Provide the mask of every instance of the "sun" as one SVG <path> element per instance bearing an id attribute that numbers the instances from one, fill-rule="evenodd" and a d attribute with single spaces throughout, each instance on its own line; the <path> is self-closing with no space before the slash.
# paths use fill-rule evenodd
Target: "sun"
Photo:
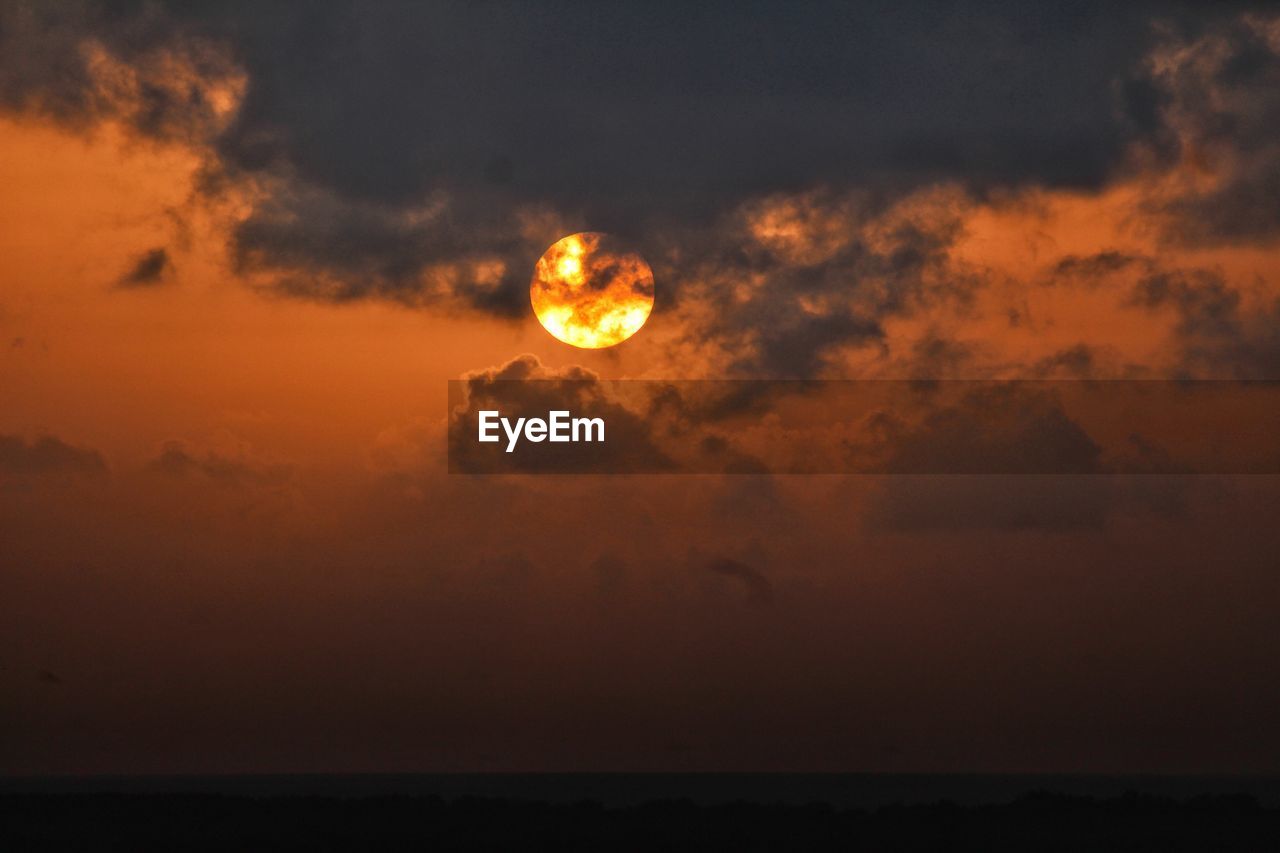
<path id="1" fill-rule="evenodd" d="M 642 257 L 619 246 L 616 238 L 601 232 L 581 232 L 564 237 L 547 249 L 537 263 L 530 287 L 531 304 L 539 322 L 558 340 L 576 347 L 596 349 L 615 345 L 633 336 L 646 322 L 654 304 L 654 280 L 651 270 Z"/>

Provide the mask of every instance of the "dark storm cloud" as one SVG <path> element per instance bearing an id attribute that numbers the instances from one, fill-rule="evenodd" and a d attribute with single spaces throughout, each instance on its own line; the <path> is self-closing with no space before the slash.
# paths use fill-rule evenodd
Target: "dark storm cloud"
<path id="1" fill-rule="evenodd" d="M 217 108 L 203 82 L 224 78 L 232 72 L 226 52 L 211 32 L 208 37 L 159 4 L 81 0 L 55 0 L 47 3 L 10 0 L 0 5 L 0 106 L 11 111 L 35 112 L 74 127 L 86 127 L 100 119 L 119 118 L 146 136 L 203 143 L 215 132 Z M 180 56 L 180 66 L 170 61 Z"/>
<path id="2" fill-rule="evenodd" d="M 1102 277 L 1128 269 L 1136 265 L 1150 268 L 1150 259 L 1113 250 L 1109 250 L 1086 256 L 1069 255 L 1061 259 L 1054 267 L 1055 280 L 1059 278 L 1088 285 L 1097 284 Z"/>
<path id="3" fill-rule="evenodd" d="M 726 371 L 741 376 L 806 377 L 820 374 L 850 349 L 881 346 L 886 320 L 950 299 L 958 310 L 977 283 L 946 263 L 963 220 L 875 222 L 909 194 L 943 182 L 967 199 L 1019 186 L 1096 188 L 1132 168 L 1135 148 L 1164 166 L 1203 156 L 1220 179 L 1214 188 L 1151 202 L 1175 239 L 1193 242 L 1268 240 L 1280 218 L 1277 42 L 1260 18 L 1238 18 L 1241 5 L 1085 4 L 1046 9 L 1011 3 L 901 7 L 896 4 L 747 5 L 664 8 L 326 2 L 296 10 L 235 4 L 13 3 L 0 8 L 0 105 L 79 125 L 114 116 L 149 136 L 193 141 L 206 153 L 201 189 L 210 195 L 251 186 L 254 202 L 227 235 L 234 264 L 257 285 L 293 297 L 339 302 L 372 298 L 515 317 L 527 314 L 527 276 L 541 250 L 566 231 L 592 228 L 630 236 L 654 267 L 667 307 L 698 297 L 713 310 L 683 331 L 693 340 L 717 342 Z M 1233 375 L 1264 375 L 1280 348 L 1260 323 L 1235 325 L 1244 340 L 1231 341 L 1233 307 L 1196 285 L 1200 299 L 1142 294 L 1137 303 L 1183 311 L 1188 369 L 1226 364 Z M 753 238 L 740 222 L 765 198 L 808 199 L 796 224 L 838 244 L 799 251 Z M 1127 269 L 1163 275 L 1152 260 L 1114 254 L 1063 260 L 1052 281 L 1098 278 Z M 914 354 L 921 372 L 961 368 L 966 355 L 939 342 Z M 121 284 L 161 281 L 173 263 L 150 253 Z M 233 113 L 219 113 L 218 93 L 240 103 Z"/>
<path id="4" fill-rule="evenodd" d="M 1181 353 L 1181 372 L 1191 376 L 1204 375 L 1229 376 L 1244 379 L 1271 379 L 1280 374 L 1280 298 L 1251 310 L 1243 308 L 1241 292 L 1216 271 L 1200 269 L 1156 269 L 1139 280 L 1132 293 L 1132 302 L 1152 310 L 1173 311 L 1178 319 L 1175 329 Z"/>
<path id="5" fill-rule="evenodd" d="M 424 22 L 380 9 L 328 16 L 297 29 L 296 35 L 326 46 L 294 68 L 272 52 L 260 68 L 250 59 L 251 85 L 242 118 L 222 142 L 223 158 L 240 169 L 284 161 L 309 180 L 346 198 L 404 205 L 437 188 L 459 195 L 494 191 L 492 162 L 504 162 L 500 198 L 505 204 L 548 203 L 596 228 L 633 232 L 703 220 L 754 194 L 824 185 L 881 184 L 891 194 L 941 178 L 960 178 L 977 188 L 1025 181 L 1094 186 L 1107 174 L 1124 140 L 1110 87 L 1149 38 L 1142 15 L 1123 22 L 1095 11 L 1062 16 L 993 7 L 962 16 L 943 6 L 920 14 L 872 6 L 808 7 L 802 16 L 779 8 L 666 12 L 649 6 L 531 13 L 496 7 L 446 8 Z M 783 374 L 812 371 L 823 347 L 877 336 L 875 320 L 832 315 L 770 325 L 760 358 Z M 518 304 L 524 283 L 518 274 L 503 281 L 491 302 L 498 310 Z M 476 241 L 510 239 L 511 231 L 494 222 L 472 222 L 468 230 Z M 387 292 L 380 278 L 355 279 L 355 294 Z M 955 47 L 974 37 L 988 39 L 997 55 Z M 448 241 L 433 241 L 412 257 L 449 254 Z M 264 256 L 290 240 L 282 233 L 276 242 L 256 240 Z M 397 278 L 394 293 L 421 288 L 413 279 Z M 329 93 L 317 110 L 307 110 L 317 87 Z M 307 228 L 314 220 L 303 216 L 290 228 Z M 476 62 L 473 38 L 484 43 Z"/>
<path id="6" fill-rule="evenodd" d="M 545 204 L 595 229 L 656 233 L 715 218 L 746 197 L 822 185 L 880 184 L 890 195 L 945 177 L 980 187 L 1023 182 L 1094 186 L 1106 176 L 1125 139 L 1111 88 L 1149 38 L 1144 17 L 1103 15 L 1100 9 L 1061 15 L 994 6 L 961 15 L 945 6 L 907 14 L 890 5 L 808 7 L 801 16 L 781 7 L 664 10 L 643 4 L 596 9 L 450 5 L 432 8 L 334 5 L 316 9 L 304 19 L 275 14 L 210 15 L 204 26 L 229 30 L 251 81 L 238 119 L 217 141 L 222 167 L 233 173 L 289 173 L 334 201 L 333 205 L 298 207 L 285 198 L 280 217 L 264 206 L 233 235 L 238 256 L 257 265 L 295 271 L 279 279 L 286 293 L 339 300 L 374 295 L 414 302 L 434 297 L 430 264 L 496 256 L 504 265 L 496 281 L 479 282 L 466 270 L 453 270 L 444 291 L 473 306 L 506 315 L 522 311 L 528 266 L 546 241 L 521 240 L 509 212 L 523 204 Z M 824 348 L 879 335 L 875 319 L 830 315 L 770 324 L 759 354 L 767 369 L 793 376 L 814 370 Z M 407 225 L 402 213 L 436 191 L 448 195 L 449 222 Z M 812 268 L 791 274 L 783 285 L 822 286 L 823 269 Z M 993 53 L 957 48 L 975 37 L 990 41 Z"/>
<path id="7" fill-rule="evenodd" d="M 18 436 L 0 435 L 0 473 L 6 477 L 23 478 L 46 476 L 62 476 L 89 477 L 100 476 L 106 473 L 106 466 L 101 455 L 95 450 L 73 446 L 53 436 L 44 436 L 29 442 Z"/>
<path id="8" fill-rule="evenodd" d="M 11 2 L 0 5 L 0 86 L 0 102 L 8 111 L 33 109 L 71 123 L 85 123 L 97 117 L 102 107 L 96 98 L 92 79 L 81 49 L 84 39 L 100 25 L 100 16 L 88 4 L 78 3 L 45 4 Z"/>
<path id="9" fill-rule="evenodd" d="M 641 4 L 578 5 L 315 3 L 301 9 L 242 3 L 8 3 L 0 20 L 0 103 L 78 124 L 114 114 L 150 136 L 203 137 L 211 149 L 207 187 L 242 178 L 267 181 L 268 195 L 231 237 L 242 267 L 273 270 L 284 293 L 340 301 L 373 295 L 417 304 L 447 299 L 504 316 L 518 311 L 529 264 L 554 236 L 517 226 L 516 211 L 547 206 L 572 223 L 625 234 L 656 233 L 711 221 L 747 197 L 819 186 L 870 186 L 890 196 L 940 180 L 959 181 L 976 191 L 1009 185 L 1098 186 L 1111 174 L 1131 140 L 1158 137 L 1164 92 L 1142 76 L 1138 63 L 1154 41 L 1153 14 L 1195 32 L 1201 13 L 1166 4 L 1079 4 L 1060 8 L 996 2 L 973 5 L 865 3 L 699 5 L 696 9 Z M 835 342 L 876 336 L 874 321 L 829 317 L 784 325 L 762 344 L 763 357 L 789 373 L 810 370 L 815 358 L 795 341 Z M 138 71 L 138 85 L 125 94 L 104 89 L 92 71 L 88 43 Z M 208 81 L 227 80 L 236 69 L 246 76 L 242 104 L 230 125 L 219 124 Z M 190 79 L 174 80 L 165 74 L 164 51 L 184 56 Z M 414 213 L 439 196 L 446 212 L 425 222 Z"/>
<path id="10" fill-rule="evenodd" d="M 1166 204 L 1163 211 L 1170 215 L 1169 232 L 1178 239 L 1193 244 L 1251 243 L 1274 240 L 1280 233 L 1280 30 L 1274 21 L 1247 15 L 1187 39 L 1182 50 L 1155 78 L 1165 93 L 1161 132 L 1179 139 L 1182 153 L 1215 178 L 1212 188 L 1183 194 Z"/>
<path id="11" fill-rule="evenodd" d="M 1132 295 L 1133 302 L 1148 308 L 1171 307 L 1179 314 L 1180 320 L 1178 331 L 1186 337 L 1237 339 L 1240 335 L 1240 294 L 1228 285 L 1221 275 L 1205 270 L 1157 271 L 1140 279 Z"/>
<path id="12" fill-rule="evenodd" d="M 770 196 L 737 209 L 721 226 L 721 232 L 703 251 L 698 265 L 659 265 L 656 276 L 675 283 L 677 295 L 705 300 L 713 307 L 706 324 L 690 331 L 694 338 L 726 341 L 731 352 L 730 370 L 739 375 L 778 378 L 805 378 L 818 375 L 843 348 L 876 347 L 884 340 L 883 321 L 927 303 L 963 306 L 980 283 L 951 263 L 949 253 L 962 231 L 963 196 L 956 192 L 925 192 L 915 204 L 895 205 L 862 193 L 815 192 L 796 195 Z"/>
<path id="13" fill-rule="evenodd" d="M 164 282 L 168 274 L 172 272 L 173 266 L 168 253 L 164 247 L 157 247 L 142 254 L 135 262 L 128 272 L 118 280 L 117 285 L 123 288 L 143 288 L 155 286 Z"/>
<path id="14" fill-rule="evenodd" d="M 471 205 L 440 199 L 410 210 L 385 203 L 353 200 L 329 192 L 291 189 L 279 191 L 259 205 L 232 230 L 231 245 L 236 263 L 241 272 L 264 271 L 275 273 L 271 287 L 290 296 L 339 302 L 375 297 L 416 305 L 456 302 L 468 307 L 502 316 L 514 316 L 528 309 L 528 274 L 543 247 L 541 239 L 526 241 L 520 237 L 521 225 L 514 217 L 503 218 L 501 201 L 496 200 L 486 213 L 468 209 Z"/>
<path id="15" fill-rule="evenodd" d="M 1172 266 L 1154 257 L 1106 250 L 1089 256 L 1069 256 L 1056 263 L 1048 285 L 1113 289 L 1126 295 L 1126 304 L 1154 312 L 1171 312 L 1175 318 L 1173 344 L 1178 348 L 1177 374 L 1185 376 L 1208 376 L 1259 379 L 1274 378 L 1280 370 L 1280 299 L 1250 310 L 1245 307 L 1241 287 L 1229 281 L 1219 269 Z M 1075 368 L 1087 366 L 1078 360 L 1082 353 L 1077 353 Z"/>
<path id="16" fill-rule="evenodd" d="M 1280 367 L 1280 300 L 1262 306 L 1262 310 L 1245 310 L 1240 286 L 1230 283 L 1219 269 L 1171 266 L 1154 257 L 1106 250 L 1089 256 L 1068 256 L 1057 263 L 1047 284 L 1095 289 L 1110 288 L 1126 294 L 1127 304 L 1154 312 L 1171 312 L 1176 318 L 1173 343 L 1178 349 L 1177 373 L 1184 376 L 1229 376 L 1245 379 L 1272 378 Z"/>
<path id="17" fill-rule="evenodd" d="M 240 120 L 219 143 L 227 160 L 244 169 L 287 161 L 308 180 L 354 198 L 409 202 L 434 188 L 506 183 L 518 195 L 583 203 L 605 215 L 657 203 L 683 205 L 732 193 L 756 193 L 891 173 L 921 179 L 965 173 L 979 180 L 1095 184 L 1106 175 L 1125 135 L 1114 122 L 1114 87 L 1149 41 L 1149 8 L 1121 12 L 1106 3 L 1052 10 L 1002 2 L 958 10 L 945 3 L 907 9 L 891 3 L 810 4 L 800 13 L 784 4 L 705 4 L 695 10 L 636 3 L 589 9 L 572 5 L 327 3 L 310 5 L 306 16 L 258 8 L 210 7 L 190 17 L 214 32 L 229 33 L 252 81 Z"/>

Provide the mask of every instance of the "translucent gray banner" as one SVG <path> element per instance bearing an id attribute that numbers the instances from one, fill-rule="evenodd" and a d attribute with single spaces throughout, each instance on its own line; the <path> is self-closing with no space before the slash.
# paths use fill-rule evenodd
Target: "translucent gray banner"
<path id="1" fill-rule="evenodd" d="M 450 474 L 1001 474 L 1072 475 L 1139 474 L 1280 474 L 1280 381 L 1106 381 L 947 381 L 559 380 L 498 380 L 479 378 L 449 382 L 448 447 Z"/>

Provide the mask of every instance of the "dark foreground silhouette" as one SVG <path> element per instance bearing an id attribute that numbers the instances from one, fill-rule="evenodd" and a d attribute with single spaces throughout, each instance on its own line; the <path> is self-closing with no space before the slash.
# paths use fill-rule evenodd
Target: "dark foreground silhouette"
<path id="1" fill-rule="evenodd" d="M 1032 793 L 1003 805 L 963 806 L 947 803 L 887 807 L 871 811 L 821 806 L 739 804 L 699 806 L 687 801 L 663 801 L 613 809 L 593 803 L 555 804 L 501 799 L 417 797 L 262 797 L 179 794 L 0 794 L 0 850 L 380 850 L 384 849 L 457 850 L 527 849 L 612 851 L 717 850 L 812 850 L 1157 851 L 1280 850 L 1280 808 L 1266 808 L 1250 796 L 1210 796 L 1181 801 L 1141 794 L 1105 799 Z"/>

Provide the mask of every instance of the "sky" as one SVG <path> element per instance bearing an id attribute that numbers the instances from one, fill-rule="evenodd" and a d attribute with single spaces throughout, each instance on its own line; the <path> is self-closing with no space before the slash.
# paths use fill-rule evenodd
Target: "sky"
<path id="1" fill-rule="evenodd" d="M 1274 476 L 465 476 L 446 473 L 447 381 L 467 377 L 643 379 L 1280 379 L 1280 9 L 1264 3 L 703 4 L 165 3 L 0 1 L 0 773 L 127 773 L 656 770 L 1008 772 L 1269 772 L 1279 766 L 1278 478 Z M 640 333 L 614 348 L 577 350 L 546 333 L 529 307 L 529 277 L 551 243 L 580 230 L 614 234 L 642 253 L 654 276 L 654 310 Z"/>

